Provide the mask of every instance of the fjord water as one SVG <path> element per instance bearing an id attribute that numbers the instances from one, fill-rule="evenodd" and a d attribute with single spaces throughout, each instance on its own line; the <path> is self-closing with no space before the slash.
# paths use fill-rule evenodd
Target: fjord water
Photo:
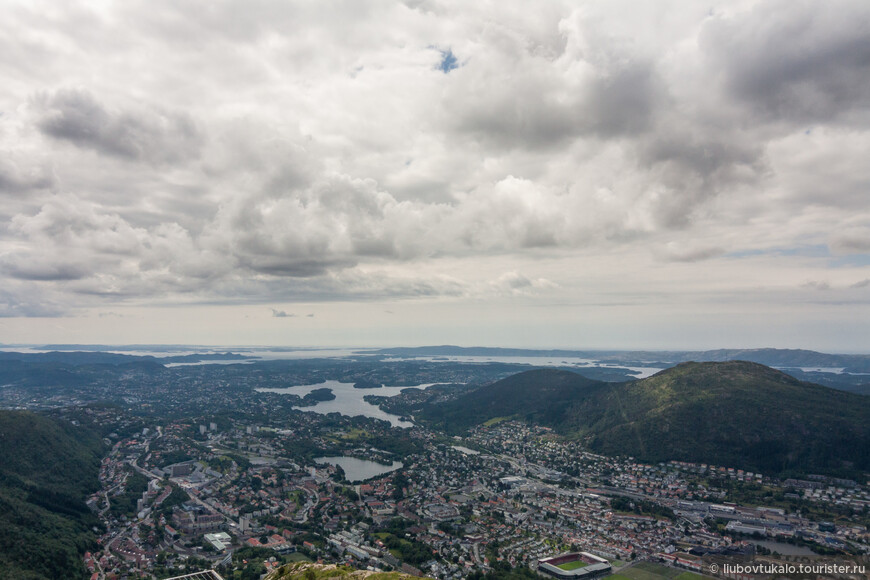
<path id="1" fill-rule="evenodd" d="M 303 397 L 316 389 L 329 388 L 336 398 L 329 401 L 322 401 L 313 406 L 299 407 L 293 407 L 322 414 L 337 413 L 349 416 L 364 416 L 387 421 L 392 425 L 398 427 L 412 427 L 413 423 L 402 420 L 399 416 L 386 412 L 364 400 L 365 395 L 373 395 L 389 397 L 400 394 L 402 390 L 410 388 L 426 389 L 434 383 L 411 386 L 385 386 L 375 389 L 360 389 L 354 388 L 353 383 L 344 383 L 332 380 L 328 380 L 318 384 L 297 386 L 282 388 L 267 388 L 257 389 L 258 392 L 269 392 L 283 394 L 291 394 Z"/>

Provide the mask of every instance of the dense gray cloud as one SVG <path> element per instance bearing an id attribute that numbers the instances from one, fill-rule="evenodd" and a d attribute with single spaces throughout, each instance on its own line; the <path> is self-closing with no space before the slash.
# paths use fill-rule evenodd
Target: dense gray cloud
<path id="1" fill-rule="evenodd" d="M 47 12 L 38 2 L 10 9 L 0 28 L 0 198 L 0 274 L 6 281 L 4 316 L 43 315 L 111 305 L 184 304 L 272 304 L 277 317 L 283 303 L 394 300 L 572 300 L 590 293 L 588 303 L 613 303 L 614 283 L 650 288 L 649 298 L 686 292 L 700 300 L 757 296 L 777 255 L 782 286 L 804 294 L 806 280 L 830 280 L 830 294 L 850 289 L 849 299 L 858 300 L 870 245 L 866 152 L 870 144 L 870 9 L 864 2 L 726 2 L 704 5 L 675 1 L 646 6 L 627 0 L 488 4 L 447 2 L 218 2 L 203 6 L 162 1 L 101 6 L 71 3 Z M 779 250 L 811 245 L 829 250 L 816 260 Z M 831 255 L 853 259 L 828 276 Z M 708 263 L 730 275 L 708 276 Z M 659 276 L 680 278 L 670 287 Z"/>
<path id="2" fill-rule="evenodd" d="M 0 194 L 21 195 L 34 190 L 47 189 L 51 188 L 54 182 L 53 177 L 44 167 L 36 168 L 25 170 L 19 167 L 9 159 L 0 159 Z"/>
<path id="3" fill-rule="evenodd" d="M 105 155 L 155 163 L 173 163 L 197 156 L 201 138 L 193 121 L 187 115 L 170 113 L 157 110 L 110 112 L 88 92 L 83 90 L 60 90 L 53 95 L 39 95 L 34 98 L 34 106 L 39 116 L 36 125 L 43 133 L 54 138 L 67 141 L 80 147 L 93 149 Z"/>
<path id="4" fill-rule="evenodd" d="M 867 97 L 870 92 L 870 43 L 867 32 L 870 21 L 870 7 L 865 3 L 837 0 L 825 3 L 776 1 L 760 3 L 735 17 L 711 20 L 703 29 L 699 43 L 709 56 L 711 64 L 721 69 L 726 89 L 741 100 L 756 116 L 770 122 L 826 122 L 839 119 L 852 120 L 856 113 L 862 113 L 865 121 L 870 108 Z"/>

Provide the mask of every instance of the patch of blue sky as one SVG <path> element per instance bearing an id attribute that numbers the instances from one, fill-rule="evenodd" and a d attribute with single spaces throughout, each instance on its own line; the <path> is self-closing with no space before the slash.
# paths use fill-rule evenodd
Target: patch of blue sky
<path id="1" fill-rule="evenodd" d="M 439 51 L 442 57 L 441 61 L 438 67 L 440 70 L 446 74 L 455 69 L 459 66 L 456 56 L 453 53 L 451 49 L 446 50 L 441 50 Z"/>
<path id="2" fill-rule="evenodd" d="M 728 253 L 723 257 L 730 258 L 742 258 L 758 256 L 771 255 L 795 257 L 805 257 L 824 258 L 831 257 L 830 251 L 827 245 L 821 244 L 816 245 L 807 245 L 784 248 L 780 247 L 762 249 L 742 250 Z"/>
<path id="3" fill-rule="evenodd" d="M 756 250 L 744 250 L 726 253 L 723 257 L 728 258 L 743 258 L 750 257 L 759 256 L 771 253 L 771 250 L 764 250 L 758 249 Z"/>
<path id="4" fill-rule="evenodd" d="M 833 257 L 829 262 L 829 266 L 837 268 L 845 268 L 870 266 L 870 254 L 851 254 L 849 255 L 845 255 Z"/>
<path id="5" fill-rule="evenodd" d="M 802 257 L 827 259 L 827 266 L 834 268 L 845 268 L 870 266 L 870 254 L 864 253 L 841 255 L 832 255 L 828 246 L 823 244 L 784 248 L 780 247 L 763 249 L 742 250 L 728 253 L 723 256 L 727 258 L 737 259 L 764 256 Z"/>

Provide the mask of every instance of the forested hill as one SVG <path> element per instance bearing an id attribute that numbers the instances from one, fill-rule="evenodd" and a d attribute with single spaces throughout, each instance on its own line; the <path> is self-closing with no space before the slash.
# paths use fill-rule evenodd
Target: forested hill
<path id="1" fill-rule="evenodd" d="M 853 475 L 870 469 L 870 408 L 865 397 L 799 381 L 781 372 L 756 363 L 735 361 L 716 363 L 684 363 L 642 380 L 616 384 L 594 382 L 567 371 L 529 371 L 494 383 L 446 404 L 430 406 L 415 416 L 455 432 L 497 417 L 517 417 L 552 427 L 565 435 L 582 437 L 592 450 L 607 454 L 633 456 L 647 461 L 680 460 L 731 466 L 769 473 L 812 472 Z"/>
<path id="2" fill-rule="evenodd" d="M 91 527 L 99 523 L 85 504 L 85 497 L 99 487 L 98 474 L 103 445 L 99 437 L 89 429 L 29 412 L 13 411 L 0 411 L 0 579 L 33 580 L 86 577 L 82 559 L 84 551 L 95 548 L 95 539 Z"/>
<path id="3" fill-rule="evenodd" d="M 573 411 L 583 400 L 613 384 L 592 380 L 573 372 L 556 369 L 537 369 L 520 373 L 475 390 L 451 402 L 427 407 L 419 417 L 446 431 L 455 433 L 496 418 L 515 417 L 548 426 L 569 425 Z"/>

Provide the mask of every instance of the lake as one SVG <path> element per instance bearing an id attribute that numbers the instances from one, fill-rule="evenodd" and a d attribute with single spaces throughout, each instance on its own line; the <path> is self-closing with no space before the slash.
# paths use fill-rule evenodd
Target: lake
<path id="1" fill-rule="evenodd" d="M 303 397 L 315 389 L 326 388 L 330 389 L 336 398 L 330 401 L 322 401 L 313 406 L 301 407 L 293 407 L 298 409 L 323 414 L 327 414 L 335 412 L 348 416 L 364 416 L 387 421 L 392 425 L 398 427 L 412 427 L 413 423 L 403 420 L 398 416 L 386 412 L 362 399 L 367 395 L 384 396 L 388 397 L 400 394 L 402 390 L 409 388 L 417 388 L 424 389 L 435 383 L 412 386 L 386 386 L 374 389 L 357 389 L 353 387 L 353 383 L 343 383 L 338 381 L 330 380 L 318 384 L 288 387 L 284 388 L 260 388 L 256 392 L 269 392 L 283 394 L 292 394 Z"/>
<path id="2" fill-rule="evenodd" d="M 354 457 L 336 456 L 331 457 L 320 457 L 313 459 L 317 463 L 322 464 L 326 463 L 339 466 L 344 470 L 346 479 L 352 482 L 361 482 L 374 477 L 399 469 L 404 466 L 402 462 L 395 461 L 390 465 L 386 465 L 367 460 L 362 460 Z"/>

